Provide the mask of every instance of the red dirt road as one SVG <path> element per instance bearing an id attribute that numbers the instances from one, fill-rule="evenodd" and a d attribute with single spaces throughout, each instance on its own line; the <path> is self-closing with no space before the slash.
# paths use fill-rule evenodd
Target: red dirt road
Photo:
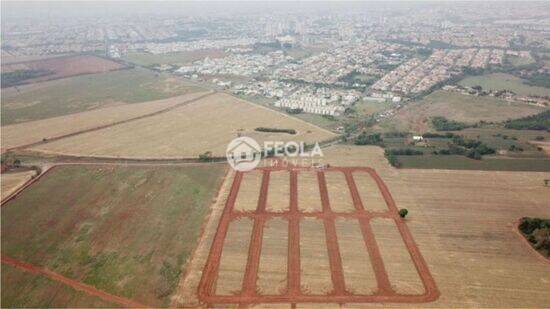
<path id="1" fill-rule="evenodd" d="M 398 209 L 388 189 L 382 180 L 372 168 L 360 167 L 332 167 L 320 169 L 292 166 L 259 167 L 263 174 L 257 209 L 251 212 L 238 212 L 233 210 L 244 172 L 236 173 L 219 225 L 213 240 L 211 248 L 198 289 L 198 297 L 205 305 L 231 303 L 243 306 L 260 303 L 289 303 L 293 306 L 297 303 L 309 302 L 326 303 L 406 302 L 413 303 L 433 301 L 439 297 L 439 292 L 426 264 L 406 224 L 398 215 Z M 402 295 L 392 289 L 370 222 L 374 218 L 384 218 L 393 219 L 396 224 L 425 289 L 424 294 L 414 295 Z M 335 224 L 336 218 L 352 218 L 359 221 L 365 245 L 373 266 L 378 287 L 377 291 L 369 295 L 355 294 L 347 291 L 344 277 Z M 300 220 L 307 217 L 314 217 L 323 220 L 333 289 L 326 295 L 307 294 L 301 290 L 300 253 Z M 288 220 L 288 240 L 287 279 L 288 285 L 286 291 L 280 295 L 259 295 L 256 290 L 256 284 L 265 222 L 274 217 L 281 217 Z M 248 250 L 248 260 L 241 291 L 233 295 L 216 295 L 215 290 L 220 260 L 227 231 L 231 221 L 240 217 L 249 217 L 255 221 Z M 266 207 L 270 171 L 289 170 L 290 180 L 290 209 L 284 212 L 267 212 Z M 301 213 L 298 208 L 298 172 L 316 170 L 322 204 L 322 212 Z M 325 177 L 325 171 L 344 173 L 353 202 L 356 211 L 349 213 L 335 212 L 331 209 Z M 368 173 L 376 183 L 389 209 L 383 212 L 372 212 L 365 210 L 352 174 L 360 172 Z"/>
<path id="2" fill-rule="evenodd" d="M 45 268 L 39 267 L 13 258 L 3 255 L 1 257 L 1 262 L 5 264 L 10 265 L 22 270 L 47 277 L 52 280 L 62 283 L 90 295 L 96 296 L 108 302 L 115 303 L 126 307 L 135 308 L 141 308 L 146 306 L 131 300 L 118 296 L 113 295 L 78 281 L 70 279 L 59 274 L 51 271 Z"/>

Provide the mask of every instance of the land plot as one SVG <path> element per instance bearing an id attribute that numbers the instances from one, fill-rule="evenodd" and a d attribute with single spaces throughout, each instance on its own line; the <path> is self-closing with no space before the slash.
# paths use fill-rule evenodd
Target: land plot
<path id="1" fill-rule="evenodd" d="M 344 173 L 339 172 L 325 172 L 324 174 L 325 176 L 327 187 L 331 210 L 335 212 L 351 212 L 355 211 L 355 209 L 349 188 L 346 181 Z"/>
<path id="2" fill-rule="evenodd" d="M 137 68 L 129 70 L 123 70 L 79 76 L 2 89 L 1 121 L 3 126 L 13 124 L 67 115 L 102 108 L 111 107 L 131 103 L 138 103 L 163 99 L 206 90 L 175 78 L 169 75 L 157 74 L 147 70 Z"/>
<path id="3" fill-rule="evenodd" d="M 424 293 L 424 288 L 421 280 L 413 262 L 394 221 L 391 219 L 376 219 L 370 222 L 379 246 L 386 270 L 393 288 L 400 294 L 419 295 Z"/>
<path id="4" fill-rule="evenodd" d="M 44 139 L 49 139 L 109 124 L 120 121 L 153 113 L 196 98 L 207 93 L 205 91 L 161 100 L 135 104 L 127 104 L 119 106 L 109 107 L 95 110 L 41 120 L 10 125 L 2 126 L 1 134 L 2 138 L 2 148 L 6 149 L 25 145 L 42 141 Z"/>
<path id="5" fill-rule="evenodd" d="M 9 195 L 14 192 L 37 174 L 33 169 L 32 171 L 26 171 L 9 173 L 5 173 L 1 174 L 0 178 L 1 182 L 1 199 Z"/>
<path id="6" fill-rule="evenodd" d="M 373 212 L 384 212 L 389 211 L 388 207 L 385 200 L 380 191 L 377 184 L 372 177 L 368 173 L 359 171 L 352 174 L 362 202 L 362 204 L 365 210 Z"/>
<path id="7" fill-rule="evenodd" d="M 287 171 L 274 171 L 270 173 L 267 201 L 266 210 L 270 212 L 279 212 L 288 211 L 290 206 L 290 173 Z"/>
<path id="8" fill-rule="evenodd" d="M 225 241 L 219 266 L 218 274 L 215 291 L 219 295 L 228 295 L 237 294 L 241 292 L 245 270 L 247 265 L 248 251 L 250 239 L 252 231 L 253 222 L 248 218 L 242 218 L 231 222 L 228 229 L 228 233 Z"/>
<path id="9" fill-rule="evenodd" d="M 256 210 L 258 206 L 259 197 L 261 185 L 262 185 L 263 173 L 259 171 L 252 171 L 244 174 L 235 203 L 234 210 L 236 211 L 251 212 Z"/>
<path id="10" fill-rule="evenodd" d="M 326 242 L 325 231 L 322 220 L 312 218 L 306 218 L 300 221 L 300 240 L 301 274 L 301 289 L 304 294 L 319 295 L 325 295 L 333 290 L 333 286 L 331 278 L 331 272 Z"/>
<path id="11" fill-rule="evenodd" d="M 193 103 L 164 114 L 101 130 L 84 134 L 77 137 L 72 137 L 35 147 L 33 149 L 46 152 L 87 156 L 103 156 L 141 158 L 175 158 L 190 157 L 195 158 L 210 150 L 214 156 L 224 156 L 227 146 L 231 140 L 240 135 L 252 137 L 262 145 L 265 140 L 298 141 L 309 143 L 332 138 L 334 134 L 306 123 L 226 94 L 218 93 L 204 98 Z M 293 129 L 298 132 L 294 135 L 283 133 L 255 132 L 256 127 L 268 127 Z"/>
<path id="12" fill-rule="evenodd" d="M 287 271 L 288 243 L 288 220 L 281 218 L 274 218 L 267 221 L 264 226 L 261 255 L 259 267 L 257 283 L 256 283 L 259 293 L 263 295 L 276 295 L 283 294 L 287 289 Z"/>
<path id="13" fill-rule="evenodd" d="M 299 173 L 297 177 L 298 197 L 298 207 L 299 211 L 304 212 L 322 212 L 322 206 L 317 175 L 316 171 L 304 171 Z"/>
<path id="14" fill-rule="evenodd" d="M 377 289 L 378 285 L 371 262 L 359 224 L 358 220 L 352 219 L 337 219 L 335 223 L 338 237 L 339 250 L 342 257 L 342 263 L 345 281 L 346 290 L 352 294 L 357 295 L 372 295 Z"/>
<path id="15" fill-rule="evenodd" d="M 149 306 L 160 307 L 167 305 L 176 286 L 180 275 L 197 242 L 202 222 L 208 213 L 208 207 L 225 169 L 219 166 L 180 167 L 58 166 L 1 208 L 2 232 L 2 254 L 47 269 L 114 295 L 124 297 Z M 21 284 L 20 289 L 26 288 L 25 279 L 17 279 Z M 36 285 L 37 293 L 42 287 Z"/>

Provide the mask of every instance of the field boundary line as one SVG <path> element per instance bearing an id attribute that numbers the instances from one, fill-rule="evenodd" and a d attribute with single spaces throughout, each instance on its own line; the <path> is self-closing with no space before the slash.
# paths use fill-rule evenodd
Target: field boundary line
<path id="1" fill-rule="evenodd" d="M 3 207 L 6 203 L 15 198 L 24 190 L 36 182 L 56 167 L 58 165 L 54 165 L 47 167 L 39 174 L 38 174 L 29 180 L 28 181 L 13 192 L 0 201 L 0 207 Z"/>
<path id="2" fill-rule="evenodd" d="M 10 265 L 21 270 L 44 276 L 52 280 L 63 284 L 90 295 L 96 296 L 106 301 L 119 304 L 131 308 L 141 308 L 146 306 L 135 301 L 122 297 L 110 294 L 104 291 L 87 284 L 71 279 L 49 270 L 47 268 L 41 267 L 3 255 L 1 257 L 1 262 L 5 264 Z"/>
<path id="3" fill-rule="evenodd" d="M 178 108 L 192 103 L 207 97 L 216 93 L 215 91 L 210 91 L 206 93 L 195 98 L 189 99 L 182 102 L 174 105 L 151 113 L 138 116 L 126 119 L 95 127 L 74 132 L 53 137 L 37 142 L 32 143 L 14 147 L 6 149 L 5 153 L 6 152 L 19 149 L 23 149 L 36 146 L 41 145 L 60 140 L 66 138 L 75 136 L 108 128 L 123 124 L 159 115 L 173 110 Z"/>

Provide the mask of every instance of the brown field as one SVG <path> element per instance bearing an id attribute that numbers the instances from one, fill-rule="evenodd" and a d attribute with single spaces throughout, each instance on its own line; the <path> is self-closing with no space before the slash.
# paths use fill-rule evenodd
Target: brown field
<path id="1" fill-rule="evenodd" d="M 32 178 L 37 173 L 34 171 L 21 171 L 23 172 L 3 173 L 0 175 L 1 189 L 1 198 L 2 200 L 7 196 L 14 192 Z"/>
<path id="2" fill-rule="evenodd" d="M 355 172 L 353 175 L 362 203 L 365 209 L 369 211 L 376 212 L 383 212 L 389 210 L 384 199 L 378 188 L 376 183 L 367 173 L 361 172 Z"/>
<path id="3" fill-rule="evenodd" d="M 85 130 L 136 117 L 152 113 L 173 106 L 200 96 L 205 94 L 205 92 L 199 92 L 161 100 L 141 103 L 128 104 L 89 111 L 63 116 L 17 124 L 2 126 L 1 135 L 1 145 L 2 149 L 8 149 L 42 141 L 45 138 L 49 139 L 69 134 L 75 132 Z"/>
<path id="4" fill-rule="evenodd" d="M 546 306 L 547 292 L 550 288 L 550 268 L 515 232 L 514 224 L 521 216 L 550 217 L 547 201 L 550 194 L 549 189 L 543 186 L 543 179 L 550 179 L 550 173 L 429 170 L 400 170 L 389 167 L 381 148 L 364 146 L 333 146 L 324 150 L 324 161 L 332 166 L 365 166 L 365 162 L 374 167 L 389 189 L 398 208 L 407 208 L 410 214 L 405 221 L 437 285 L 440 295 L 435 301 L 423 303 L 383 303 L 387 307 L 523 307 L 538 308 Z M 420 295 L 425 290 L 394 222 L 388 218 L 376 218 L 371 223 L 390 282 L 394 289 L 405 294 Z M 301 289 L 309 295 L 328 292 L 333 289 L 323 221 L 313 218 L 304 218 L 300 220 Z M 346 291 L 359 294 L 372 294 L 377 287 L 366 251 L 348 249 L 365 246 L 356 220 L 336 219 L 335 224 Z M 287 222 L 280 220 L 275 227 L 267 220 L 264 230 L 259 276 L 262 289 L 271 287 L 270 293 L 263 291 L 262 295 L 272 294 L 285 286 L 284 267 L 286 256 L 282 252 L 286 241 L 284 235 Z M 185 278 L 194 278 L 194 283 L 184 278 L 173 304 L 195 304 L 199 302 L 196 295 L 200 273 L 204 266 L 224 203 L 219 202 L 199 247 L 200 254 L 193 260 L 195 266 Z M 353 172 L 359 194 L 366 210 L 387 211 L 371 189 L 373 184 L 357 172 Z M 315 174 L 298 173 L 298 202 L 306 197 L 301 191 L 316 192 L 313 188 L 305 189 L 303 178 L 313 187 L 318 186 Z M 336 307 L 337 303 L 297 303 L 296 308 Z M 287 308 L 289 303 L 259 304 L 258 307 Z M 343 303 L 344 308 L 361 308 L 375 304 Z M 225 197 L 229 191 L 230 183 L 224 186 Z M 193 295 L 191 302 L 180 296 Z M 284 239 L 276 243 L 275 238 Z"/>
<path id="5" fill-rule="evenodd" d="M 400 237 L 399 232 L 393 219 L 387 219 L 376 219 L 371 221 L 371 225 L 378 243 L 387 273 L 391 284 L 394 290 L 402 294 L 415 295 L 421 295 L 424 291 L 422 282 L 415 268 L 408 251 Z"/>
<path id="6" fill-rule="evenodd" d="M 54 72 L 48 75 L 30 79 L 23 81 L 26 84 L 68 77 L 78 75 L 107 72 L 121 69 L 125 67 L 124 65 L 99 57 L 90 55 L 79 55 L 74 56 L 51 58 L 11 64 L 2 65 L 2 72 L 11 72 L 19 70 L 45 70 Z"/>
<path id="7" fill-rule="evenodd" d="M 241 186 L 240 190 L 239 190 L 235 204 L 235 210 L 244 212 L 249 211 L 255 211 L 258 205 L 258 199 L 261 185 L 262 181 L 262 174 L 259 172 L 254 171 L 246 173 L 243 177 L 243 182 L 244 186 Z"/>
<path id="8" fill-rule="evenodd" d="M 315 172 L 303 172 L 298 174 L 298 209 L 303 212 L 320 212 L 322 209 L 322 204 L 319 189 L 317 176 Z"/>
<path id="9" fill-rule="evenodd" d="M 267 202 L 266 209 L 271 212 L 280 212 L 289 210 L 290 202 L 290 176 L 289 172 L 285 171 L 278 171 L 270 173 L 269 187 L 267 197 Z"/>
<path id="10" fill-rule="evenodd" d="M 333 290 L 333 285 L 331 281 L 331 273 L 328 254 L 325 239 L 325 234 L 323 221 L 315 218 L 306 218 L 300 222 L 300 246 L 301 268 L 301 288 L 303 293 L 321 295 L 329 293 Z"/>
<path id="11" fill-rule="evenodd" d="M 352 198 L 348 188 L 344 174 L 339 172 L 331 172 L 325 173 L 326 183 L 327 183 L 328 193 L 330 204 L 332 211 L 337 212 L 349 212 L 354 211 L 355 207 L 354 209 Z"/>
<path id="12" fill-rule="evenodd" d="M 257 287 L 261 294 L 266 295 L 273 295 L 282 294 L 287 288 L 287 257 L 288 235 L 288 221 L 281 218 L 273 218 L 265 223 L 261 254 L 258 275 Z"/>
<path id="13" fill-rule="evenodd" d="M 335 224 L 337 232 L 339 247 L 344 249 L 340 251 L 342 258 L 342 264 L 347 291 L 353 294 L 360 295 L 369 295 L 374 293 L 377 288 L 377 283 L 368 253 L 365 249 L 365 243 L 357 220 L 338 219 Z"/>
<path id="14" fill-rule="evenodd" d="M 34 150 L 52 153 L 86 156 L 121 157 L 134 158 L 174 158 L 191 157 L 195 158 L 207 151 L 211 151 L 214 156 L 224 156 L 227 145 L 231 140 L 240 134 L 254 138 L 261 144 L 266 140 L 297 141 L 303 141 L 307 143 L 329 139 L 336 136 L 332 133 L 296 119 L 223 93 L 218 93 L 164 114 L 135 121 L 101 130 L 80 135 L 33 147 Z M 270 127 L 295 129 L 298 133 L 294 135 L 283 133 L 267 133 L 253 131 L 258 127 Z"/>
<path id="15" fill-rule="evenodd" d="M 243 218 L 231 222 L 226 240 L 224 246 L 219 268 L 218 279 L 215 288 L 217 294 L 224 295 L 229 295 L 240 292 L 243 281 L 244 273 L 247 265 L 248 249 L 253 224 L 251 220 L 247 218 Z"/>

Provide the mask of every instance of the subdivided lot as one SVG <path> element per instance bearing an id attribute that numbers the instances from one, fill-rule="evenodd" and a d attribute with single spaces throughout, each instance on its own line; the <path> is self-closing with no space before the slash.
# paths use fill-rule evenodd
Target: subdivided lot
<path id="1" fill-rule="evenodd" d="M 429 303 L 386 305 L 392 307 L 432 308 L 467 307 L 473 308 L 486 307 L 519 307 L 538 308 L 546 306 L 550 284 L 550 269 L 517 233 L 515 225 L 520 217 L 549 217 L 548 199 L 550 195 L 550 188 L 544 186 L 544 179 L 550 179 L 550 172 L 500 172 L 487 171 L 396 169 L 389 167 L 379 147 L 333 146 L 324 151 L 326 162 L 334 166 L 342 162 L 360 162 L 374 166 L 390 190 L 397 206 L 409 210 L 406 222 L 432 274 L 441 294 L 436 301 Z M 387 237 L 384 231 L 376 237 Z M 345 307 L 354 307 L 352 303 Z M 390 247 L 396 244 L 389 242 Z"/>
<path id="2" fill-rule="evenodd" d="M 34 147 L 34 150 L 53 153 L 88 156 L 100 156 L 142 158 L 168 158 L 197 157 L 201 154 L 210 151 L 215 156 L 224 156 L 227 146 L 231 140 L 239 136 L 248 136 L 253 138 L 261 144 L 265 141 L 292 141 L 309 143 L 334 138 L 335 134 L 280 113 L 259 106 L 223 93 L 218 93 L 163 114 L 100 130 L 52 142 Z M 297 133 L 293 135 L 282 133 L 260 132 L 254 130 L 259 127 L 294 129 Z"/>
<path id="3" fill-rule="evenodd" d="M 48 118 L 128 103 L 136 103 L 162 99 L 205 90 L 166 75 L 159 75 L 144 69 L 131 69 L 73 77 L 41 83 L 2 89 L 2 98 L 1 115 L 2 125 L 5 125 Z"/>
<path id="4" fill-rule="evenodd" d="M 503 121 L 514 118 L 519 118 L 537 113 L 545 109 L 544 108 L 520 103 L 511 103 L 497 98 L 485 96 L 471 96 L 453 92 L 440 90 L 432 93 L 418 101 L 409 103 L 408 105 L 401 109 L 391 118 L 381 123 L 381 127 L 387 130 L 396 131 L 411 131 L 417 133 L 423 133 L 431 130 L 430 117 L 441 116 L 454 120 L 469 123 L 475 123 L 482 120 L 487 121 Z"/>
<path id="5" fill-rule="evenodd" d="M 469 76 L 459 82 L 460 85 L 469 87 L 480 86 L 485 90 L 499 91 L 504 90 L 512 91 L 519 95 L 550 96 L 550 89 L 548 88 L 527 85 L 524 80 L 509 74 L 499 73 L 493 73 L 495 74 L 490 74 L 478 76 Z"/>
<path id="6" fill-rule="evenodd" d="M 15 191 L 22 186 L 33 177 L 37 173 L 33 170 L 29 171 L 14 172 L 6 173 L 2 173 L 0 177 L 1 187 L 1 199 L 9 195 Z"/>
<path id="7" fill-rule="evenodd" d="M 2 255 L 48 269 L 71 279 L 79 281 L 116 296 L 124 297 L 149 306 L 158 307 L 167 306 L 185 265 L 196 244 L 202 223 L 209 210 L 209 206 L 224 173 L 224 168 L 216 166 L 177 167 L 59 166 L 40 179 L 16 198 L 4 205 L 1 210 L 2 230 Z M 34 305 L 40 307 L 51 306 L 52 295 L 47 292 L 51 290 L 49 281 L 29 278 L 28 274 L 18 269 L 6 272 L 2 269 L 2 303 L 14 306 Z M 60 307 L 71 306 L 94 306 L 93 302 L 79 296 L 74 296 L 74 290 L 62 288 L 57 290 L 55 305 Z M 19 296 L 22 290 L 37 297 L 31 300 Z"/>
<path id="8" fill-rule="evenodd" d="M 22 80 L 17 84 L 23 84 L 39 82 L 49 80 L 62 78 L 79 75 L 106 72 L 125 68 L 125 66 L 116 62 L 103 58 L 91 55 L 75 55 L 77 56 L 58 57 L 11 64 L 2 65 L 2 73 L 8 73 L 18 71 L 43 71 L 47 73 L 45 75 Z"/>
<path id="9" fill-rule="evenodd" d="M 153 113 L 196 98 L 208 93 L 205 92 L 196 92 L 191 94 L 174 97 L 167 99 L 141 103 L 123 105 L 104 108 L 41 120 L 3 126 L 1 130 L 1 145 L 2 149 L 7 149 L 30 144 L 80 131 L 89 129 Z"/>

